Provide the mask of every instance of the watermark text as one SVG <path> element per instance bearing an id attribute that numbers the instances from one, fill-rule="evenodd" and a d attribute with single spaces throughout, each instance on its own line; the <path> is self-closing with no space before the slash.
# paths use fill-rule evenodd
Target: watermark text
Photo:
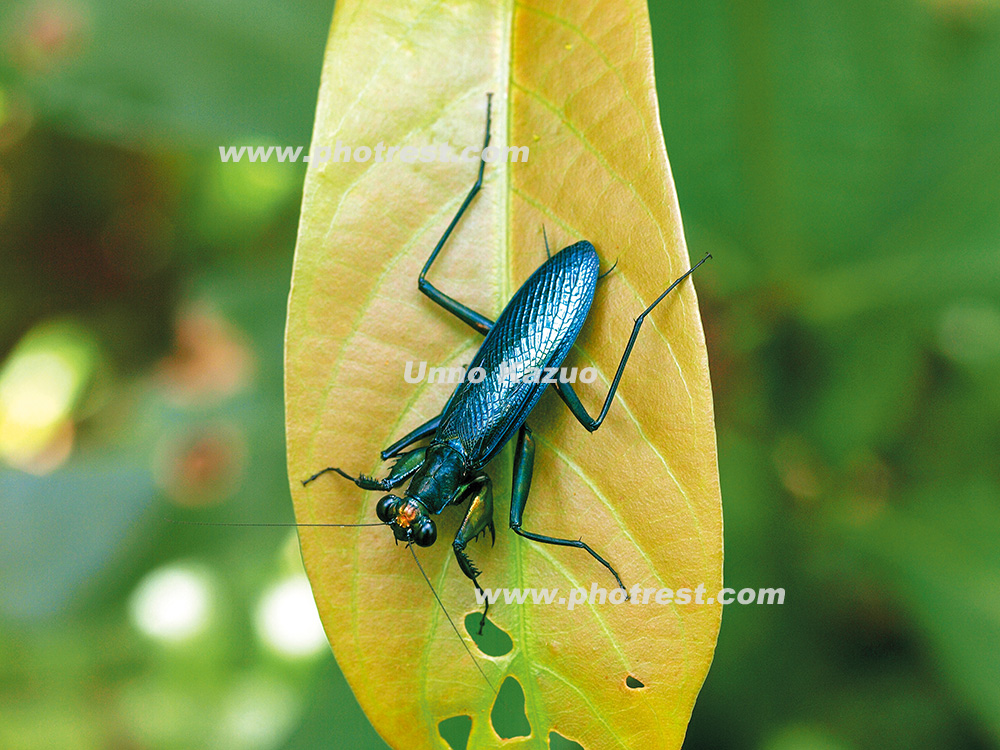
<path id="1" fill-rule="evenodd" d="M 387 146 L 381 141 L 374 146 L 352 146 L 342 143 L 338 140 L 334 146 L 314 146 L 307 151 L 301 146 L 219 146 L 220 160 L 224 163 L 247 161 L 252 163 L 269 162 L 272 158 L 280 163 L 313 162 L 325 163 L 370 162 L 388 162 L 397 161 L 406 163 L 457 162 L 470 162 L 482 160 L 489 163 L 508 161 L 512 163 L 528 161 L 529 149 L 526 145 L 505 147 L 494 145 L 485 148 L 467 147 L 458 152 L 445 144 L 414 146 Z"/>
<path id="2" fill-rule="evenodd" d="M 514 382 L 540 384 L 573 383 L 594 383 L 598 377 L 598 371 L 592 367 L 577 368 L 557 367 L 542 367 L 516 362 L 505 362 L 498 364 L 494 374 L 498 380 L 509 383 Z M 490 374 L 486 368 L 479 366 L 468 368 L 460 366 L 452 367 L 430 366 L 425 362 L 407 361 L 404 368 L 404 380 L 408 383 L 417 383 L 425 381 L 429 383 L 481 383 Z"/>
<path id="3" fill-rule="evenodd" d="M 748 605 L 753 604 L 784 604 L 785 590 L 781 588 L 743 588 L 738 591 L 732 588 L 723 588 L 713 595 L 706 596 L 707 590 L 703 583 L 695 587 L 666 588 L 646 587 L 637 584 L 627 591 L 616 587 L 610 590 L 593 583 L 589 591 L 583 587 L 576 587 L 561 595 L 559 589 L 538 588 L 486 589 L 475 591 L 476 602 L 480 607 L 487 602 L 492 605 L 499 601 L 508 604 L 557 604 L 572 612 L 577 606 L 609 603 L 616 605 L 628 603 L 634 605 L 712 605 L 716 603 Z"/>

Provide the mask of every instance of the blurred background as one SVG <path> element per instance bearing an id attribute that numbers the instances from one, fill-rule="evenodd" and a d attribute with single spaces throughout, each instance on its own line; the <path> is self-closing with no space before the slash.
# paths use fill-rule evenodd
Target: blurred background
<path id="1" fill-rule="evenodd" d="M 173 0 L 6 0 L 0 7 L 0 747 L 5 750 L 382 748 L 328 653 L 289 529 L 210 528 L 162 520 L 292 521 L 284 461 L 281 357 L 284 317 L 304 169 L 299 164 L 220 164 L 218 145 L 308 144 L 332 0 Z M 784 586 L 784 606 L 726 608 L 714 665 L 695 709 L 685 748 L 692 750 L 1000 749 L 1000 5 L 992 0 L 747 0 L 738 3 L 669 1 L 651 7 L 662 121 L 692 256 L 717 257 L 698 283 L 715 387 L 729 586 Z"/>

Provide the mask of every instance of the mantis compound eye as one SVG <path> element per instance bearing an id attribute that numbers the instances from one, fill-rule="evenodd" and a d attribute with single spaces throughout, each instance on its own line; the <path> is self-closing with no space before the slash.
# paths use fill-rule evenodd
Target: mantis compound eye
<path id="1" fill-rule="evenodd" d="M 389 523 L 395 517 L 398 506 L 400 502 L 400 498 L 390 494 L 385 496 L 377 503 L 376 510 L 376 514 L 380 521 L 384 523 Z"/>
<path id="2" fill-rule="evenodd" d="M 415 525 L 413 529 L 413 539 L 416 544 L 422 547 L 427 547 L 432 545 L 436 540 L 437 533 L 435 523 L 428 518 L 424 518 Z"/>

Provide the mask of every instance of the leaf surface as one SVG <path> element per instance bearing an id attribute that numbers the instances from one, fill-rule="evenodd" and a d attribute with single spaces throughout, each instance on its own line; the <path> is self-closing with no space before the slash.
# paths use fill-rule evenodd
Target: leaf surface
<path id="1" fill-rule="evenodd" d="M 494 320 L 516 289 L 545 258 L 542 224 L 555 248 L 588 238 L 612 273 L 600 283 L 588 321 L 565 365 L 597 368 L 598 379 L 575 388 L 592 415 L 598 413 L 637 314 L 690 265 L 659 123 L 645 4 L 360 2 L 344 0 L 337 5 L 325 59 L 313 147 L 447 146 L 456 154 L 481 144 L 487 92 L 493 92 L 493 145 L 529 147 L 527 163 L 489 163 L 482 188 L 428 275 L 439 288 Z M 489 719 L 495 695 L 466 653 L 407 553 L 384 528 L 301 529 L 304 559 L 336 659 L 376 729 L 394 748 L 445 748 L 437 725 L 452 716 L 473 717 L 469 747 L 547 747 L 552 730 L 590 748 L 678 748 L 714 651 L 721 613 L 719 604 L 589 604 L 576 606 L 495 603 L 489 616 L 513 641 L 511 652 L 495 657 L 480 652 L 463 626 L 466 615 L 479 609 L 449 547 L 464 510 L 450 507 L 438 519 L 438 544 L 416 552 L 467 644 L 495 686 L 511 675 L 523 687 L 530 736 L 501 740 Z M 311 163 L 305 186 L 286 337 L 286 417 L 291 487 L 299 522 L 372 523 L 378 493 L 366 493 L 331 473 L 303 489 L 299 480 L 332 463 L 354 474 L 384 474 L 377 452 L 441 410 L 454 385 L 403 380 L 406 362 L 453 367 L 468 364 L 482 339 L 417 291 L 417 274 L 475 179 L 476 162 L 340 161 Z M 722 529 L 713 412 L 705 346 L 693 285 L 686 281 L 645 322 L 614 403 L 601 429 L 590 435 L 550 391 L 528 420 L 539 442 L 524 527 L 541 534 L 584 539 L 618 568 L 626 585 L 651 589 L 705 586 L 708 598 L 721 587 Z M 512 456 L 509 445 L 488 468 L 494 482 L 496 545 L 482 539 L 468 547 L 485 587 L 558 587 L 562 597 L 575 587 L 614 589 L 614 580 L 586 553 L 522 540 L 507 529 Z M 645 687 L 628 687 L 629 675 Z"/>

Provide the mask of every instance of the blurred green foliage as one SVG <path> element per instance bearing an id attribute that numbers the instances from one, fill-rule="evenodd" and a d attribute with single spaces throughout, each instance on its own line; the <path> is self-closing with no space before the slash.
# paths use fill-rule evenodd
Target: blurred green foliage
<path id="1" fill-rule="evenodd" d="M 686 747 L 719 750 L 983 749 L 1000 747 L 1000 474 L 1000 8 L 989 0 L 916 0 L 705 3 L 655 2 L 651 9 L 662 119 L 691 252 L 717 256 L 698 281 L 716 394 L 730 586 L 784 586 L 784 606 L 726 608 L 715 664 L 695 710 Z M 299 574 L 297 551 L 286 530 L 178 525 L 162 520 L 290 521 L 282 436 L 281 343 L 303 169 L 298 165 L 219 165 L 219 144 L 307 143 L 332 1 L 126 2 L 122 0 L 16 0 L 0 8 L 0 482 L 0 748 L 382 748 L 325 648 L 295 657 L 262 636 L 261 610 L 272 585 Z M 204 623 L 180 641 L 143 631 L 142 606 L 158 572 L 180 572 L 179 592 L 207 597 Z M 47 419 L 24 422 L 24 403 Z"/>

